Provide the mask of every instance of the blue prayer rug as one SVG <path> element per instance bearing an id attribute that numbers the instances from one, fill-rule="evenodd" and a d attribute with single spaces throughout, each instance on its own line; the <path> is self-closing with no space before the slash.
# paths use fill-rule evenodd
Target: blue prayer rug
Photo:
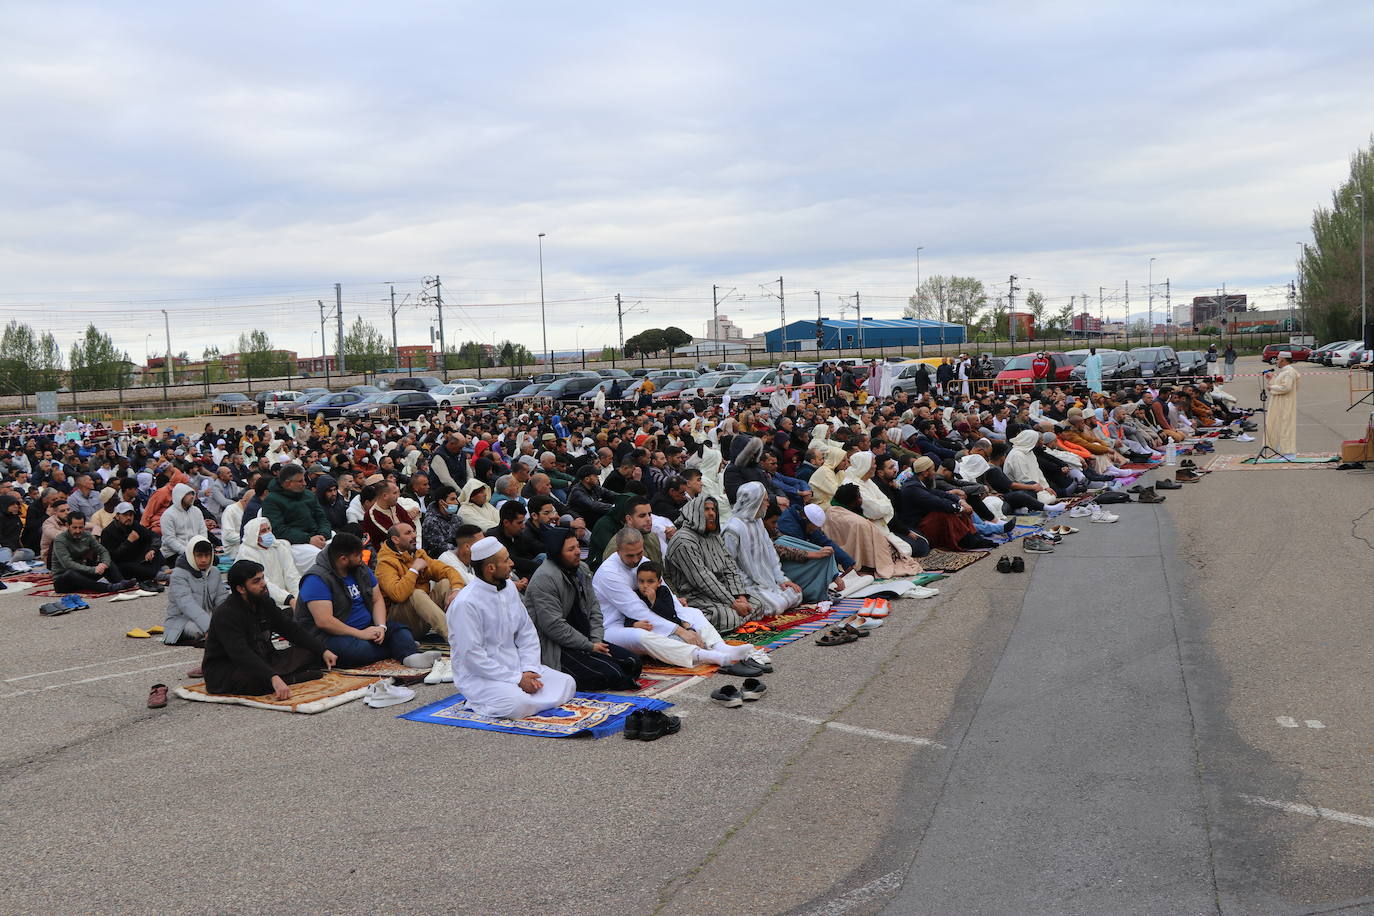
<path id="1" fill-rule="evenodd" d="M 566 703 L 519 720 L 503 719 L 479 715 L 464 707 L 465 699 L 460 693 L 403 714 L 397 718 L 421 722 L 544 737 L 573 737 L 585 735 L 600 738 L 623 731 L 626 717 L 635 710 L 660 710 L 670 708 L 674 704 L 653 698 L 592 693 L 578 693 Z"/>

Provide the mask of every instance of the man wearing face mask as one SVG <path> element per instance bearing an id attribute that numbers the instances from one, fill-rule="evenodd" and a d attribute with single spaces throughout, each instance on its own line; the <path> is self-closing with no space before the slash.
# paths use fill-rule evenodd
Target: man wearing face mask
<path id="1" fill-rule="evenodd" d="M 390 528 L 380 550 L 377 565 L 377 579 L 387 604 L 388 618 L 410 627 L 413 632 L 422 635 L 432 629 L 448 639 L 448 627 L 444 611 L 451 594 L 457 594 L 466 584 L 461 573 L 451 566 L 436 561 L 418 547 L 416 529 L 411 525 L 403 523 Z"/>
<path id="2" fill-rule="evenodd" d="M 509 581 L 513 564 L 506 549 L 495 537 L 485 537 L 472 546 L 471 559 L 477 578 L 466 586 L 448 608 L 449 641 L 452 648 L 455 687 L 465 696 L 467 707 L 480 715 L 518 719 L 558 706 L 572 698 L 577 688 L 573 677 L 542 664 L 538 634 L 516 588 Z"/>

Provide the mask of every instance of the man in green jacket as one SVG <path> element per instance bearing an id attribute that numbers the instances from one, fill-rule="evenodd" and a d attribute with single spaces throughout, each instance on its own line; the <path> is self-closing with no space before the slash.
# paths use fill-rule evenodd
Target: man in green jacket
<path id="1" fill-rule="evenodd" d="M 107 549 L 87 531 L 85 517 L 74 511 L 68 518 L 66 528 L 52 541 L 51 556 L 54 589 L 58 592 L 115 592 L 134 587 L 137 582 L 125 579 L 113 562 Z"/>
<path id="2" fill-rule="evenodd" d="M 270 485 L 262 504 L 262 513 L 270 522 L 273 535 L 290 543 L 298 568 L 303 571 L 313 565 L 316 556 L 334 534 L 323 507 L 312 490 L 308 490 L 304 470 L 300 465 L 284 465 Z"/>

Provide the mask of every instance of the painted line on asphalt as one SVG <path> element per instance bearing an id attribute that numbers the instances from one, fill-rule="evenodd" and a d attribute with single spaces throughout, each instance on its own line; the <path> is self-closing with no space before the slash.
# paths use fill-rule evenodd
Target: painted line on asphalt
<path id="1" fill-rule="evenodd" d="M 155 652 L 106 660 L 58 669 L 19 676 L 4 679 L 3 683 L 8 683 L 56 674 L 65 673 L 110 664 L 117 664 L 129 661 L 157 656 L 175 652 L 174 648 L 169 647 Z"/>
<path id="2" fill-rule="evenodd" d="M 839 916 L 859 906 L 866 904 L 879 895 L 889 893 L 901 887 L 904 875 L 902 871 L 893 871 L 871 881 L 814 908 L 804 911 L 803 916 Z"/>
<path id="3" fill-rule="evenodd" d="M 69 682 L 25 690 L 7 694 L 0 694 L 0 700 L 11 699 L 27 695 L 86 684 L 105 680 L 130 676 L 173 667 L 184 666 L 187 660 L 183 659 L 179 661 L 167 664 L 148 667 L 131 671 L 97 676 Z"/>
<path id="4" fill-rule="evenodd" d="M 1303 723 L 1310 729 L 1324 729 L 1327 727 L 1320 720 L 1308 719 Z"/>
<path id="5" fill-rule="evenodd" d="M 1294 718 L 1287 716 L 1276 717 L 1276 721 L 1279 726 L 1287 728 L 1298 728 L 1298 722 Z"/>
<path id="6" fill-rule="evenodd" d="M 761 708 L 755 703 L 750 705 L 752 711 L 756 714 L 791 720 L 844 732 L 887 741 L 943 749 L 947 746 L 930 739 L 888 732 L 794 713 Z M 707 697 L 692 696 L 682 698 L 703 702 L 710 701 Z"/>
<path id="7" fill-rule="evenodd" d="M 1240 795 L 1241 799 L 1253 805 L 1270 808 L 1288 813 L 1301 815 L 1374 829 L 1374 817 L 1362 816 L 1311 805 L 1279 801 L 1250 795 Z"/>

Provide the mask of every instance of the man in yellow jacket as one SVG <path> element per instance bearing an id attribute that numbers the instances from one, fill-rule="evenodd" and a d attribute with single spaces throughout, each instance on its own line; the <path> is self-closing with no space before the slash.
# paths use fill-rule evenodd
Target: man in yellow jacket
<path id="1" fill-rule="evenodd" d="M 419 637 L 432 628 L 448 640 L 448 628 L 445 610 L 450 597 L 457 594 L 466 584 L 462 574 L 451 566 L 433 559 L 417 546 L 417 531 L 411 524 L 401 523 L 388 530 L 387 538 L 379 552 L 376 576 L 387 605 L 388 618 L 407 625 Z"/>

